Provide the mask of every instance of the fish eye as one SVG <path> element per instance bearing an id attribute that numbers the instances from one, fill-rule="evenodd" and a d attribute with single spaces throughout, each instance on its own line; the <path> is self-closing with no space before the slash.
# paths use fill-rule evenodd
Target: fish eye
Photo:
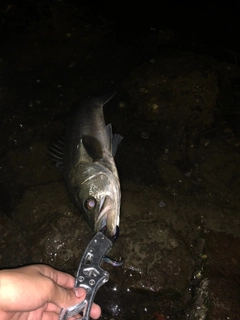
<path id="1" fill-rule="evenodd" d="M 84 206 L 86 210 L 93 210 L 95 208 L 96 204 L 96 199 L 92 198 L 89 198 L 85 200 Z"/>

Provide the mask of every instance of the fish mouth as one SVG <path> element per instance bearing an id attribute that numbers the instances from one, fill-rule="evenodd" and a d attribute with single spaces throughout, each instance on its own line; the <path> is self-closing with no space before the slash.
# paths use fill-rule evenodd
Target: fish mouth
<path id="1" fill-rule="evenodd" d="M 109 237 L 109 239 L 113 242 L 115 242 L 119 236 L 119 226 L 116 226 L 116 230 L 115 235 Z M 107 227 L 106 225 L 100 230 L 98 231 L 102 232 L 105 236 L 107 232 Z"/>
<path id="2" fill-rule="evenodd" d="M 101 199 L 99 213 L 100 211 L 100 213 L 96 221 L 94 226 L 95 232 L 101 231 L 102 232 L 109 238 L 114 241 L 115 240 L 116 240 L 119 234 L 119 216 L 117 210 L 117 209 L 114 204 L 114 200 L 111 197 L 107 196 Z"/>

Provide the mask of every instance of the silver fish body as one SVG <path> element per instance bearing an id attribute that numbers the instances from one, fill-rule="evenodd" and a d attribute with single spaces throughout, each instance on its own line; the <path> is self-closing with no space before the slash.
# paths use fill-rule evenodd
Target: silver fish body
<path id="1" fill-rule="evenodd" d="M 112 129 L 110 124 L 106 126 L 103 113 L 103 106 L 111 99 L 114 94 L 96 98 L 89 98 L 85 100 L 72 116 L 68 122 L 64 144 L 63 157 L 63 171 L 65 183 L 69 194 L 76 207 L 83 213 L 88 223 L 95 233 L 105 228 L 107 236 L 112 237 L 116 236 L 120 221 L 120 207 L 121 197 L 120 184 L 117 170 L 114 159 L 114 153 L 122 138 L 120 135 L 112 135 Z"/>

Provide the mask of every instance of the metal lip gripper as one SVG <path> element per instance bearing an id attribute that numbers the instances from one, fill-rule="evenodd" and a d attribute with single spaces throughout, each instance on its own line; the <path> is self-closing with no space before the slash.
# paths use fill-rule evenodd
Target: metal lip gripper
<path id="1" fill-rule="evenodd" d="M 70 307 L 62 309 L 59 316 L 59 320 L 66 320 L 76 314 L 83 312 L 82 320 L 89 320 L 91 307 L 95 297 L 97 290 L 105 283 L 109 280 L 109 273 L 105 270 L 100 267 L 103 258 L 108 252 L 112 246 L 112 241 L 107 238 L 102 232 L 98 232 L 92 239 L 89 243 L 84 253 L 80 262 L 76 277 L 75 284 L 75 288 L 81 287 L 85 289 L 87 293 L 85 299 L 80 303 Z"/>

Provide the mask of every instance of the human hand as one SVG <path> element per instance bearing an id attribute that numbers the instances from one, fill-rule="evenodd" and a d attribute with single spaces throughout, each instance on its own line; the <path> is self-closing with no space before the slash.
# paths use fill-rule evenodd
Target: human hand
<path id="1" fill-rule="evenodd" d="M 69 307 L 79 303 L 85 299 L 86 293 L 85 289 L 81 288 L 74 288 L 75 279 L 71 275 L 57 270 L 47 265 L 39 264 L 13 269 L 0 270 L 0 320 L 57 320 L 61 309 Z M 100 318 L 101 310 L 97 304 L 93 304 L 90 315 L 94 319 Z M 72 318 L 73 319 L 82 318 L 79 314 Z"/>

